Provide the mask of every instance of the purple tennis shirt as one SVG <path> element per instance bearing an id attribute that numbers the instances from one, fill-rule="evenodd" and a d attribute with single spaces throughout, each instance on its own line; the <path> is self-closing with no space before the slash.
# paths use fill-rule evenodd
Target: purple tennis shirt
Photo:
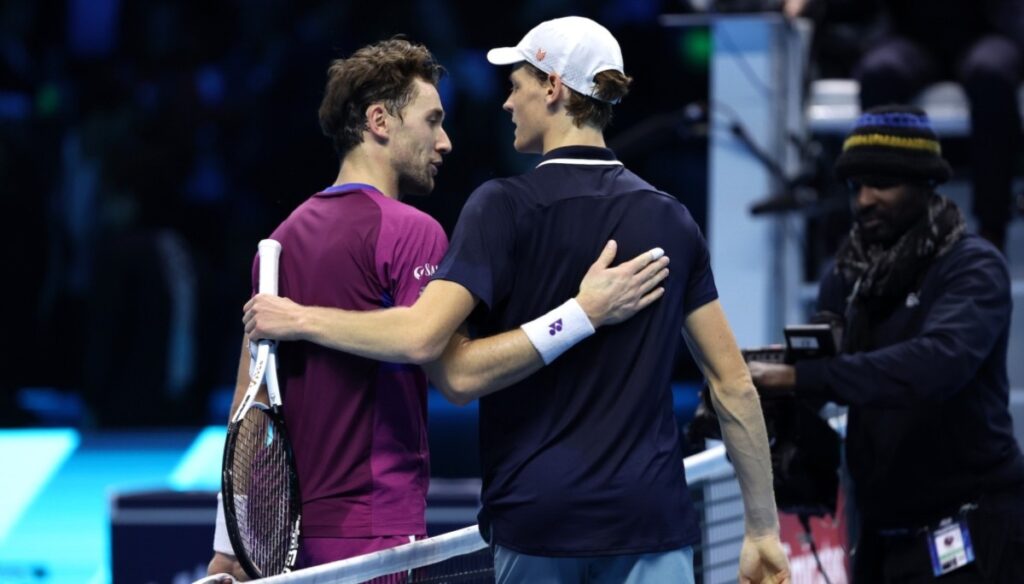
<path id="1" fill-rule="evenodd" d="M 363 537 L 425 533 L 424 510 L 430 470 L 427 435 L 426 376 L 418 366 L 377 362 L 304 342 L 284 342 L 279 346 L 279 376 L 283 391 L 284 415 L 294 446 L 303 506 L 303 537 Z M 414 303 L 447 249 L 447 239 L 437 221 L 414 208 L 386 196 L 368 184 L 344 184 L 319 192 L 302 204 L 270 235 L 281 243 L 279 293 L 301 304 L 356 310 L 372 310 Z M 258 284 L 258 259 L 253 268 L 253 285 Z"/>

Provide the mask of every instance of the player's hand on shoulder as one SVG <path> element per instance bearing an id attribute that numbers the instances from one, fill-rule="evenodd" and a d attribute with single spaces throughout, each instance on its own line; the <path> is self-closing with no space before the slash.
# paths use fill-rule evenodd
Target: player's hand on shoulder
<path id="1" fill-rule="evenodd" d="M 595 328 L 603 325 L 614 324 L 625 321 L 660 298 L 665 288 L 658 286 L 667 276 L 669 259 L 660 248 L 644 252 L 634 258 L 615 267 L 610 267 L 617 253 L 617 243 L 613 240 L 608 242 L 599 257 L 591 266 L 581 283 L 576 300 L 587 314 Z"/>

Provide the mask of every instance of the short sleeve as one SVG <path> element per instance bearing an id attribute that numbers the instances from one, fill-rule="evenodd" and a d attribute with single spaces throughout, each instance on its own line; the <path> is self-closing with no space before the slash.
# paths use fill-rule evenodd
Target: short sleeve
<path id="1" fill-rule="evenodd" d="M 491 309 L 508 295 L 513 282 L 515 241 L 515 210 L 499 181 L 490 181 L 480 186 L 469 198 L 462 211 L 454 232 L 450 247 L 433 279 L 450 280 L 461 285 Z"/>
<path id="2" fill-rule="evenodd" d="M 377 270 L 389 293 L 394 306 L 410 306 L 414 304 L 435 271 L 447 248 L 447 239 L 441 226 L 432 218 L 425 214 L 410 210 L 397 218 L 387 216 L 383 217 L 376 253 Z"/>
<path id="3" fill-rule="evenodd" d="M 718 294 L 710 264 L 710 256 L 707 243 L 699 228 L 694 223 L 695 235 L 693 253 L 693 261 L 690 268 L 684 303 L 684 314 L 688 314 L 706 304 L 718 298 Z"/>

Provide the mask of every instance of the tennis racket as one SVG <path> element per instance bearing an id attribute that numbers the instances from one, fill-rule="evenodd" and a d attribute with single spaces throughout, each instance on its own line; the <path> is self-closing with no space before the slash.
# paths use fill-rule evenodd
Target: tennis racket
<path id="1" fill-rule="evenodd" d="M 225 516 L 229 536 L 237 558 L 247 575 L 254 579 L 289 572 L 295 564 L 301 520 L 300 497 L 293 453 L 281 411 L 282 404 L 276 371 L 276 343 L 264 339 L 258 343 L 247 390 L 228 427 L 222 471 L 222 488 Z M 278 262 L 281 246 L 276 240 L 265 239 L 259 243 L 259 293 L 276 295 L 278 288 Z M 269 406 L 256 400 L 257 393 L 265 379 Z"/>

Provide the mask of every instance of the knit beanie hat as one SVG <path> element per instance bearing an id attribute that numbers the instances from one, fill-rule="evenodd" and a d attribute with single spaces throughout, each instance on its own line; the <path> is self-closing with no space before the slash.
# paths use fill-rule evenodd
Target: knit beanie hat
<path id="1" fill-rule="evenodd" d="M 852 132 L 843 143 L 843 150 L 835 165 L 835 172 L 840 181 L 858 177 L 875 176 L 943 183 L 953 175 L 950 166 L 941 156 L 941 146 L 925 112 L 915 106 L 887 105 L 869 109 L 858 118 Z"/>

